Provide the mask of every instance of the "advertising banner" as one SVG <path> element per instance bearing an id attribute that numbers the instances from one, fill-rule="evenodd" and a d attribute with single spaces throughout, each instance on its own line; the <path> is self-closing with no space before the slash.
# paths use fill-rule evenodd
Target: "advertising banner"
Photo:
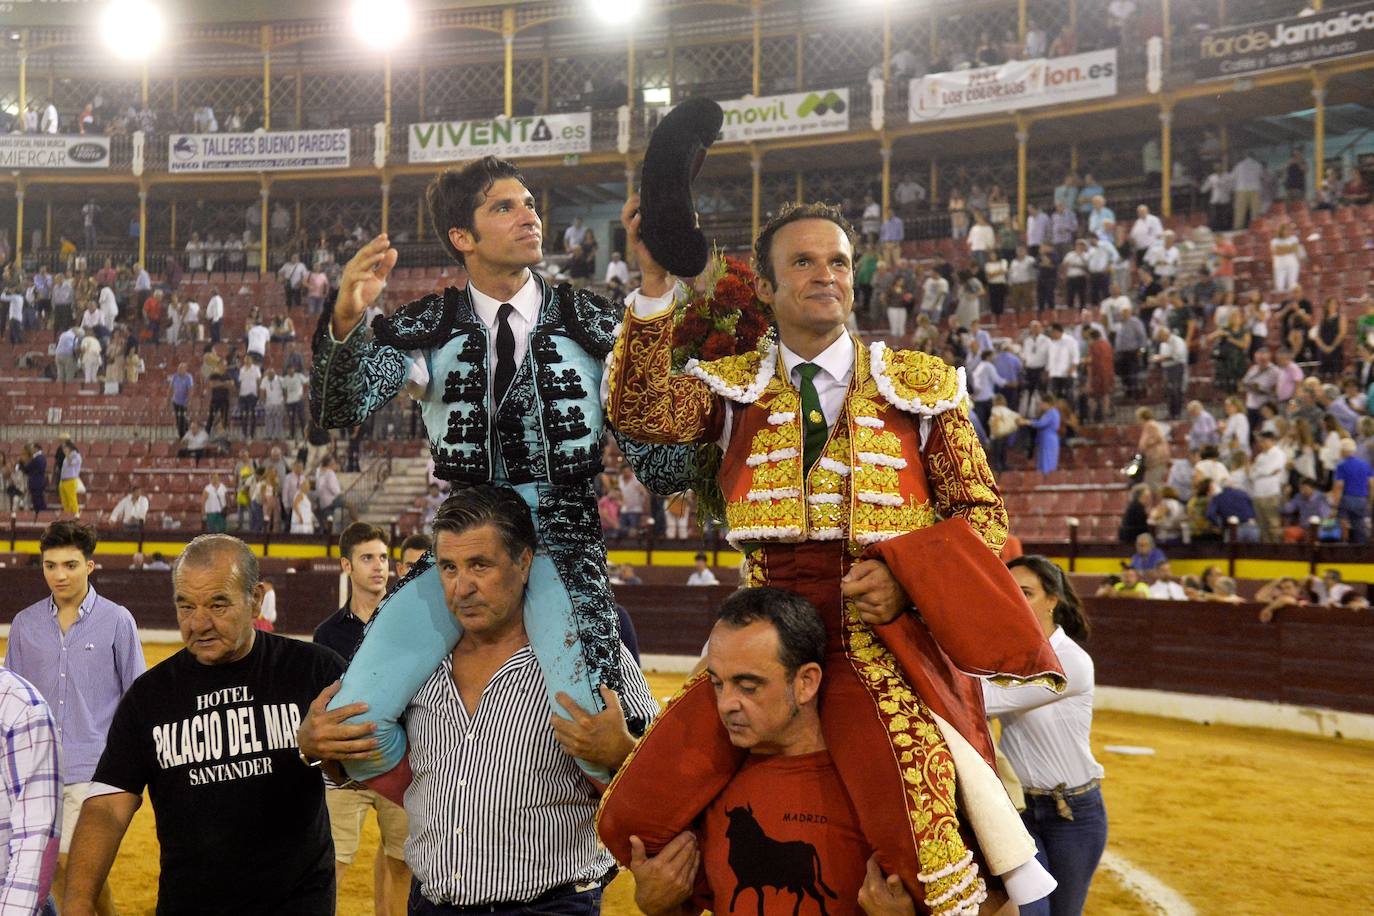
<path id="1" fill-rule="evenodd" d="M 0 134 L 0 169 L 110 168 L 110 142 L 108 137 L 94 136 L 39 134 Z"/>
<path id="2" fill-rule="evenodd" d="M 489 155 L 505 158 L 540 156 L 560 156 L 590 152 L 592 136 L 591 112 L 450 122 L 429 122 L 410 125 L 408 133 L 408 162 L 443 162 L 478 158 Z"/>
<path id="3" fill-rule="evenodd" d="M 909 120 L 914 123 L 956 118 L 1112 96 L 1117 92 L 1117 49 L 1108 49 L 1061 57 L 1013 61 L 997 66 L 933 74 L 911 80 L 909 99 Z"/>
<path id="4" fill-rule="evenodd" d="M 849 129 L 849 89 L 836 89 L 739 99 L 721 102 L 724 120 L 719 139 L 726 142 L 760 140 L 774 138 L 843 132 Z"/>
<path id="5" fill-rule="evenodd" d="M 1336 58 L 1374 51 L 1374 3 L 1365 3 L 1339 9 L 1228 28 L 1210 30 L 1199 38 L 1199 58 L 1194 70 L 1197 79 L 1234 78 L 1268 70 L 1315 63 Z"/>
<path id="6" fill-rule="evenodd" d="M 251 133 L 173 134 L 169 137 L 168 168 L 172 173 L 205 172 L 261 171 L 344 168 L 350 164 L 350 133 L 348 129 L 329 130 L 275 131 Z"/>

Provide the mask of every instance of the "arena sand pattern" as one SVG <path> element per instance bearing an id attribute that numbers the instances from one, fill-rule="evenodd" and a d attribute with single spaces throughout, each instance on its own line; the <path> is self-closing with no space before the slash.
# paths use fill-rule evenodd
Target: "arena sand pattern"
<path id="1" fill-rule="evenodd" d="M 1262 916 L 1311 912 L 1368 913 L 1371 892 L 1364 876 L 1374 822 L 1374 744 L 1225 726 L 1210 726 L 1121 713 L 1097 713 L 1092 746 L 1106 769 L 1104 793 L 1110 820 L 1109 849 L 1145 871 L 1186 900 L 1199 915 Z M 112 890 L 122 913 L 153 914 L 156 896 L 157 846 L 150 805 L 145 804 L 136 816 L 112 873 Z M 374 819 L 367 820 L 359 852 L 341 887 L 339 916 L 371 915 L 371 864 L 378 840 Z M 1085 912 L 1090 916 L 1144 916 L 1160 912 L 1133 895 L 1109 873 L 1099 869 Z M 603 911 L 607 916 L 634 915 L 632 879 L 623 874 L 609 887 Z M 1154 756 L 1128 757 L 1104 752 L 1106 744 L 1144 745 L 1156 749 Z M 670 695 L 682 681 L 679 675 L 653 675 L 649 679 L 656 696 Z M 145 645 L 150 666 L 174 652 L 175 646 Z"/>

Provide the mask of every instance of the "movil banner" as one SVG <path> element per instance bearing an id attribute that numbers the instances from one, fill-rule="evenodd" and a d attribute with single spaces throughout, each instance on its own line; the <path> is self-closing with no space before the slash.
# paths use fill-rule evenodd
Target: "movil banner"
<path id="1" fill-rule="evenodd" d="M 1365 3 L 1334 10 L 1229 28 L 1210 30 L 1201 37 L 1198 62 L 1193 66 L 1196 79 L 1232 78 L 1274 69 L 1307 64 L 1374 51 L 1374 3 Z"/>
<path id="2" fill-rule="evenodd" d="M 447 122 L 429 122 L 410 125 L 408 133 L 408 162 L 442 162 L 478 158 L 489 155 L 505 158 L 567 155 L 591 151 L 592 128 L 590 111 L 578 113 Z"/>
<path id="3" fill-rule="evenodd" d="M 0 169 L 29 169 L 110 168 L 110 141 L 108 137 L 96 136 L 37 134 L 0 134 Z"/>
<path id="4" fill-rule="evenodd" d="M 849 113 L 850 105 L 848 88 L 769 96 L 749 97 L 720 103 L 725 119 L 718 139 L 725 141 L 749 141 L 783 137 L 821 134 L 848 131 L 850 122 Z"/>
<path id="5" fill-rule="evenodd" d="M 914 123 L 964 117 L 1113 96 L 1117 93 L 1117 49 L 1108 49 L 1061 57 L 1013 61 L 999 66 L 932 74 L 911 81 L 909 96 L 909 120 Z"/>

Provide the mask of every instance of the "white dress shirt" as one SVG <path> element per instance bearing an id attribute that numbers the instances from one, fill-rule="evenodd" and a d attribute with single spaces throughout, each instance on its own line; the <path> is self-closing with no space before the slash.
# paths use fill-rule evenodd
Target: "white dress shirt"
<path id="1" fill-rule="evenodd" d="M 1182 585 L 1178 581 L 1159 580 L 1149 586 L 1149 598 L 1156 600 L 1170 600 L 1183 601 L 1188 600 L 1187 595 Z"/>
<path id="2" fill-rule="evenodd" d="M 983 687 L 987 716 L 1002 720 L 1001 748 L 1024 785 L 1031 788 L 1050 790 L 1062 784 L 1070 788 L 1080 786 L 1103 776 L 1103 769 L 1093 756 L 1089 742 L 1094 688 L 1094 666 L 1091 657 L 1059 627 L 1048 639 L 1063 668 L 1067 683 L 1062 695 L 1040 685 L 1005 688 L 983 681 Z"/>
<path id="3" fill-rule="evenodd" d="M 1078 343 L 1066 333 L 1057 340 L 1049 339 L 1049 346 L 1046 361 L 1047 374 L 1051 378 L 1062 378 L 1070 376 L 1079 361 L 1079 350 Z"/>
<path id="4" fill-rule="evenodd" d="M 1047 363 L 1051 347 L 1051 339 L 1046 335 L 1042 333 L 1027 338 L 1023 344 L 1022 353 L 1024 360 L 1024 364 L 1027 369 L 1044 369 Z"/>
<path id="5" fill-rule="evenodd" d="M 1258 498 L 1277 498 L 1281 496 L 1283 483 L 1287 476 L 1288 458 L 1284 451 L 1276 446 L 1271 446 L 1267 449 L 1256 453 L 1251 464 L 1250 473 L 1252 488 L 1252 496 Z"/>

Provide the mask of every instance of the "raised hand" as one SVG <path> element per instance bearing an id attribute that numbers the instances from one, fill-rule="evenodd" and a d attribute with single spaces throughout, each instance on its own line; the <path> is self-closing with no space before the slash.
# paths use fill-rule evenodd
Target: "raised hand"
<path id="1" fill-rule="evenodd" d="M 399 252 L 390 246 L 389 237 L 384 234 L 374 238 L 361 248 L 346 264 L 340 277 L 338 294 L 333 312 L 332 329 L 335 338 L 341 340 L 349 334 L 361 320 L 368 306 L 381 292 L 391 271 L 397 262 Z"/>

